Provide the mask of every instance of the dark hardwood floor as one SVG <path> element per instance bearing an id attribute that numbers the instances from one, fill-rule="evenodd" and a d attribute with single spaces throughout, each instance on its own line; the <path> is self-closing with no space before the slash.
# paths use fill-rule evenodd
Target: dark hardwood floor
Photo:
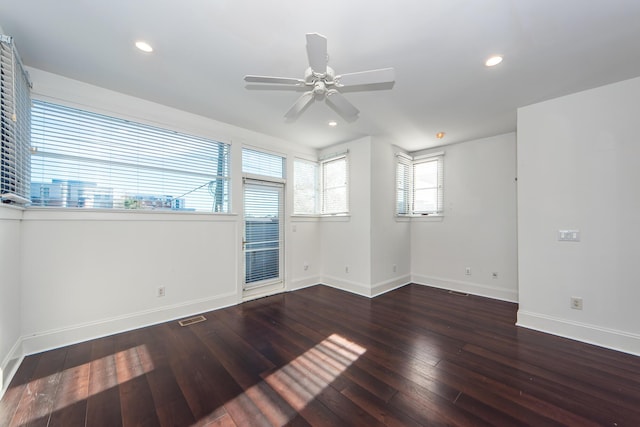
<path id="1" fill-rule="evenodd" d="M 500 425 L 640 426 L 640 358 L 514 326 L 517 305 L 468 295 L 462 296 L 419 285 L 409 285 L 371 300 L 321 285 L 204 314 L 208 320 L 186 327 L 171 322 L 29 356 L 24 360 L 0 404 L 0 426 L 260 426 L 264 425 L 339 426 Z"/>

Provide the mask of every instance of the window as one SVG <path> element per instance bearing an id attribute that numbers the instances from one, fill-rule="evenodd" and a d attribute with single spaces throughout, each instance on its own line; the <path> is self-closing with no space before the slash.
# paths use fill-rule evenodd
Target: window
<path id="1" fill-rule="evenodd" d="M 348 187 L 349 169 L 348 154 L 344 153 L 318 162 L 299 159 L 294 160 L 294 214 L 301 215 L 317 214 L 328 215 L 348 214 L 349 210 L 349 196 Z"/>
<path id="2" fill-rule="evenodd" d="M 13 43 L 13 39 L 8 36 L 0 35 L 0 148 L 0 192 L 3 202 L 8 202 L 22 204 L 28 203 L 30 187 L 30 104 L 30 82 L 27 74 L 23 67 Z"/>
<path id="3" fill-rule="evenodd" d="M 397 155 L 396 172 L 396 213 L 399 215 L 406 215 L 411 213 L 412 205 L 411 201 L 412 197 L 411 179 L 412 175 L 412 159 L 400 153 Z"/>
<path id="4" fill-rule="evenodd" d="M 32 107 L 31 168 L 31 200 L 33 205 L 71 208 L 134 209 L 215 212 L 229 212 L 229 144 L 94 113 L 35 100 Z"/>
<path id="5" fill-rule="evenodd" d="M 285 158 L 281 156 L 247 148 L 243 148 L 242 153 L 242 169 L 243 173 L 259 175 L 276 178 L 285 178 Z"/>
<path id="6" fill-rule="evenodd" d="M 396 215 L 443 215 L 443 152 L 426 156 L 421 156 L 415 159 L 398 152 L 396 164 Z"/>
<path id="7" fill-rule="evenodd" d="M 322 214 L 345 214 L 349 212 L 348 181 L 348 156 L 345 154 L 340 156 L 325 160 L 321 162 L 322 188 Z"/>
<path id="8" fill-rule="evenodd" d="M 300 159 L 294 159 L 294 214 L 303 215 L 317 214 L 318 184 L 318 163 Z"/>

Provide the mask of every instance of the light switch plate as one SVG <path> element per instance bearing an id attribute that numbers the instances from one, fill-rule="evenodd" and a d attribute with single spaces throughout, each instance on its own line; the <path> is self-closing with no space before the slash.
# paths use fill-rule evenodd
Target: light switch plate
<path id="1" fill-rule="evenodd" d="M 580 240 L 580 231 L 578 230 L 559 230 L 558 233 L 558 241 L 566 241 L 579 242 Z"/>

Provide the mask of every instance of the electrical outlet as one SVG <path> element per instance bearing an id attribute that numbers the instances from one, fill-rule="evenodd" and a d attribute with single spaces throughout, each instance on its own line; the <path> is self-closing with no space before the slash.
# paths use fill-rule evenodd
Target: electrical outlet
<path id="1" fill-rule="evenodd" d="M 349 273 L 349 267 L 347 266 L 345 266 L 345 273 Z"/>
<path id="2" fill-rule="evenodd" d="M 498 279 L 498 272 L 493 272 L 492 274 L 492 278 L 494 279 Z"/>
<path id="3" fill-rule="evenodd" d="M 580 297 L 571 297 L 570 303 L 570 307 L 573 309 L 578 310 L 582 310 L 583 308 L 583 299 Z"/>
<path id="4" fill-rule="evenodd" d="M 471 269 L 470 267 L 466 267 L 465 270 L 465 275 L 471 275 L 472 273 L 471 274 Z"/>
<path id="5" fill-rule="evenodd" d="M 397 266 L 395 263 L 392 267 L 392 269 L 394 273 L 397 272 Z"/>
<path id="6" fill-rule="evenodd" d="M 157 297 L 164 297 L 166 291 L 164 286 L 159 286 L 157 290 Z"/>
<path id="7" fill-rule="evenodd" d="M 308 262 L 304 262 L 303 264 L 303 268 L 306 272 L 308 270 L 309 266 Z"/>

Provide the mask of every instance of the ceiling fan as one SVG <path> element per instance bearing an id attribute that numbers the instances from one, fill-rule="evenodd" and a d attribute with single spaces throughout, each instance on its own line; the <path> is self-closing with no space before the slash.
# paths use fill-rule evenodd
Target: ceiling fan
<path id="1" fill-rule="evenodd" d="M 244 80 L 249 83 L 270 84 L 298 87 L 305 87 L 310 89 L 303 93 L 287 112 L 284 117 L 289 120 L 295 120 L 306 107 L 314 100 L 326 100 L 327 104 L 335 110 L 344 118 L 349 121 L 355 120 L 360 111 L 340 93 L 339 89 L 345 87 L 359 87 L 358 90 L 362 90 L 366 86 L 386 84 L 394 84 L 395 73 L 393 68 L 388 68 L 336 75 L 333 69 L 328 66 L 327 43 L 326 37 L 317 33 L 306 33 L 307 43 L 306 47 L 310 67 L 305 72 L 304 79 L 294 78 L 251 75 L 245 75 Z"/>

